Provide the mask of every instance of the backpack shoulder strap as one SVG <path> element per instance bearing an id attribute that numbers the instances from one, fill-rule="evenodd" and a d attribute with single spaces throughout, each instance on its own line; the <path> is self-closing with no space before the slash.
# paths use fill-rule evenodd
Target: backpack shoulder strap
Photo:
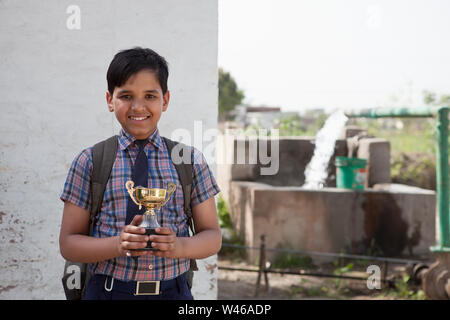
<path id="1" fill-rule="evenodd" d="M 169 154 L 176 169 L 183 189 L 184 203 L 184 210 L 187 216 L 191 219 L 192 217 L 192 212 L 190 203 L 191 199 L 191 193 L 193 180 L 192 176 L 193 170 L 192 171 L 191 157 L 189 157 L 189 163 L 181 162 L 183 163 L 178 163 L 178 161 L 173 161 L 172 154 L 174 150 L 175 146 L 179 145 L 180 143 L 169 139 L 165 137 L 163 137 L 167 146 Z M 185 148 L 180 148 L 180 152 L 179 154 L 183 159 L 183 152 Z"/>
<path id="2" fill-rule="evenodd" d="M 115 135 L 94 145 L 92 152 L 93 166 L 92 179 L 91 177 L 92 202 L 90 216 L 90 234 L 92 234 L 95 217 L 100 210 L 103 199 L 105 189 L 116 157 L 118 145 L 118 136 Z"/>
<path id="3" fill-rule="evenodd" d="M 163 137 L 169 153 L 169 155 L 175 167 L 181 183 L 183 191 L 184 205 L 184 211 L 188 218 L 188 225 L 193 235 L 195 234 L 195 230 L 194 225 L 191 204 L 191 194 L 193 179 L 193 173 L 191 155 L 189 155 L 189 162 L 184 162 L 174 161 L 173 156 L 173 151 L 178 152 L 178 156 L 182 159 L 184 159 L 183 155 L 183 151 L 189 149 L 182 146 L 186 146 L 180 143 L 165 137 Z M 194 270 L 198 270 L 197 265 L 195 259 L 191 259 L 191 268 Z M 177 145 L 181 146 L 180 150 L 174 150 Z"/>

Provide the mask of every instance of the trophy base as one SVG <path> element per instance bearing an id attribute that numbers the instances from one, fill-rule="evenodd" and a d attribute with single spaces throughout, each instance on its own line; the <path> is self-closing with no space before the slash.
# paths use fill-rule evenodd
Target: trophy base
<path id="1" fill-rule="evenodd" d="M 137 249 L 133 249 L 133 251 L 160 251 L 160 250 L 151 246 L 152 242 L 153 241 L 148 241 L 147 244 L 148 245 L 144 248 Z M 145 234 L 149 236 L 152 235 L 156 235 L 155 228 L 145 228 Z"/>

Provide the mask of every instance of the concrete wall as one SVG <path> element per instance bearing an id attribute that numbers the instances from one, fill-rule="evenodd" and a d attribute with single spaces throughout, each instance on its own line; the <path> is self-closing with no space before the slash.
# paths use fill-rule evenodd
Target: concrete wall
<path id="1" fill-rule="evenodd" d="M 416 188 L 412 191 L 392 192 L 371 189 L 362 191 L 355 191 L 343 189 L 327 188 L 320 190 L 307 190 L 297 187 L 276 187 L 254 182 L 232 182 L 231 204 L 232 218 L 239 233 L 249 246 L 259 246 L 261 234 L 266 235 L 266 246 L 272 248 L 291 248 L 297 250 L 338 253 L 342 250 L 356 254 L 367 254 L 375 249 L 372 245 L 372 238 L 383 256 L 416 255 L 428 255 L 430 246 L 435 245 L 435 192 Z"/>
<path id="2" fill-rule="evenodd" d="M 366 167 L 367 177 L 365 187 L 371 187 L 376 184 L 385 183 L 391 183 L 390 166 L 390 142 L 384 139 L 378 138 L 365 138 L 367 139 L 360 139 L 356 157 L 360 158 L 367 159 L 367 163 Z"/>
<path id="3" fill-rule="evenodd" d="M 278 154 L 271 155 L 278 163 L 279 171 L 272 175 L 262 175 L 260 170 L 268 165 L 262 165 L 258 156 L 256 163 L 249 162 L 249 155 L 252 151 L 251 142 L 252 138 L 236 136 L 221 139 L 217 147 L 225 154 L 230 154 L 234 155 L 232 162 L 218 162 L 218 180 L 221 187 L 223 196 L 228 202 L 232 181 L 250 181 L 264 183 L 276 186 L 302 186 L 305 181 L 305 170 L 313 155 L 315 138 L 311 137 L 280 137 L 271 139 L 278 139 Z M 357 156 L 368 160 L 367 186 L 372 186 L 377 183 L 390 183 L 390 145 L 388 140 L 376 138 L 360 139 Z M 328 165 L 328 177 L 325 182 L 326 187 L 336 187 L 336 167 L 334 163 L 337 156 L 348 156 L 347 141 L 343 139 L 336 140 L 335 151 Z M 246 154 L 246 162 L 240 164 L 237 160 L 237 154 Z M 266 145 L 270 155 L 271 142 Z M 254 145 L 260 146 L 260 139 Z M 254 153 L 259 155 L 259 149 Z"/>
<path id="4" fill-rule="evenodd" d="M 0 120 L 1 143 L 0 150 L 0 299 L 64 299 L 60 280 L 64 262 L 59 253 L 58 238 L 63 205 L 59 198 L 70 163 L 78 152 L 100 140 L 118 132 L 119 126 L 113 115 L 108 112 L 105 100 L 107 67 L 114 54 L 119 50 L 139 45 L 152 48 L 168 59 L 170 71 L 169 82 L 171 102 L 160 123 L 160 132 L 169 137 L 177 128 L 184 128 L 193 134 L 194 120 L 202 121 L 203 130 L 217 127 L 217 0 L 149 1 L 141 0 L 119 1 L 104 0 L 94 1 L 83 0 L 71 1 L 51 0 L 41 1 L 23 0 L 5 1 L 0 3 L 0 109 L 2 113 Z M 195 276 L 193 292 L 196 299 L 215 299 L 217 295 L 217 265 L 215 256 L 198 263 L 201 270 Z M 77 30 L 76 11 L 66 11 L 72 5 L 78 5 L 80 22 Z"/>

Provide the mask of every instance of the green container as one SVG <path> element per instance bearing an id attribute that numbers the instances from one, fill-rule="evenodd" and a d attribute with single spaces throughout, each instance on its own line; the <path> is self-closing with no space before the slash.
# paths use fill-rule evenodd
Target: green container
<path id="1" fill-rule="evenodd" d="M 357 190 L 363 190 L 364 188 L 366 177 L 366 159 L 356 158 L 350 158 L 341 156 L 337 156 L 335 161 L 336 169 L 336 184 L 337 188 L 341 188 Z"/>

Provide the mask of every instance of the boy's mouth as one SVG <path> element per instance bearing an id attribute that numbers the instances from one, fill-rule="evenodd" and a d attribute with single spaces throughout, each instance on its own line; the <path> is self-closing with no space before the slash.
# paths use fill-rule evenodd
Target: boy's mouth
<path id="1" fill-rule="evenodd" d="M 136 121 L 143 121 L 151 117 L 149 116 L 128 116 L 129 119 Z"/>

